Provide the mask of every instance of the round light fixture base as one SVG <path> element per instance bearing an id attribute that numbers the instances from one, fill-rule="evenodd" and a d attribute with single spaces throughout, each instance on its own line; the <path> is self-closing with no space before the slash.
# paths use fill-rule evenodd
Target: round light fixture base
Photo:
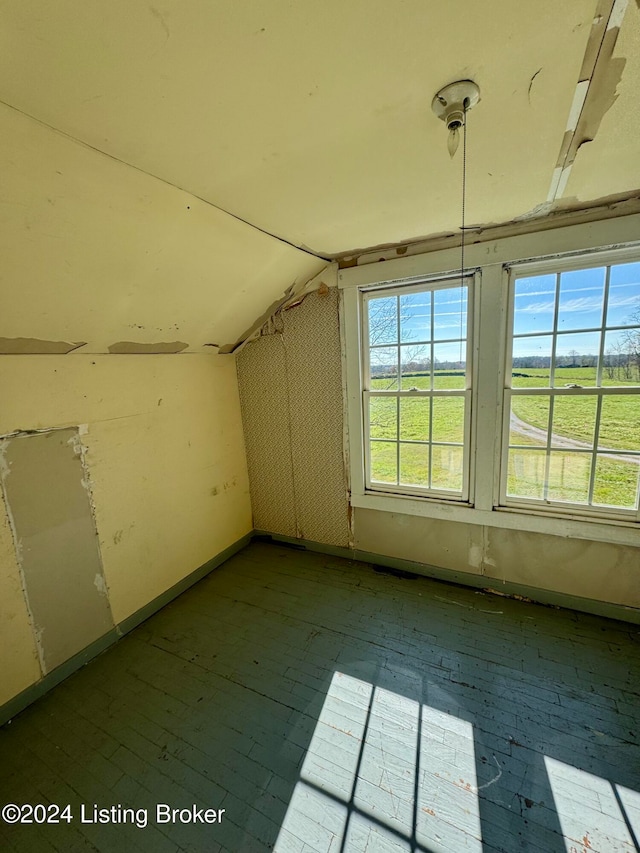
<path id="1" fill-rule="evenodd" d="M 480 99 L 480 90 L 476 83 L 470 80 L 461 80 L 449 84 L 435 94 L 432 103 L 432 110 L 444 122 L 450 131 L 456 131 L 464 125 L 465 112 L 472 108 Z"/>

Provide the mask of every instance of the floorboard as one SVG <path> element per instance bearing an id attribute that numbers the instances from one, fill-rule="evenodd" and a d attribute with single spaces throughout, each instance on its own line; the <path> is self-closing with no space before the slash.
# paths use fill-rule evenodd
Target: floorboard
<path id="1" fill-rule="evenodd" d="M 630 853 L 640 850 L 640 634 L 635 626 L 559 609 L 529 604 L 421 578 L 401 578 L 364 564 L 256 541 L 0 730 L 0 804 L 57 804 L 71 818 L 57 823 L 10 824 L 0 821 L 0 848 L 12 851 L 115 851 L 275 853 L 480 853 L 534 851 L 549 853 Z M 167 822 L 166 809 L 184 810 Z"/>

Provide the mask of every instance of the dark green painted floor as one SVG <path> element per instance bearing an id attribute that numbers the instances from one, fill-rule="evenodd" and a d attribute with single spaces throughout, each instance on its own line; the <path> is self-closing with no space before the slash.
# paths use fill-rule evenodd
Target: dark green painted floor
<path id="1" fill-rule="evenodd" d="M 371 566 L 256 542 L 0 730 L 0 803 L 69 805 L 70 822 L 10 826 L 0 821 L 0 847 L 18 851 L 184 851 L 377 853 L 381 851 L 538 851 L 576 853 L 638 851 L 640 839 L 640 636 L 635 626 L 504 599 L 423 579 L 403 579 L 375 571 Z M 157 804 L 179 809 L 215 809 L 216 824 L 158 822 Z M 93 818 L 93 809 L 135 808 L 138 823 L 82 823 Z"/>

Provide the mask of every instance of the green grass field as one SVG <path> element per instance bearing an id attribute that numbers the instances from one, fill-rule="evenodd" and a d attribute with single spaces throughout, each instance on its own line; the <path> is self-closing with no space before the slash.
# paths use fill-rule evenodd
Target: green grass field
<path id="1" fill-rule="evenodd" d="M 412 398 L 400 400 L 399 410 L 395 399 L 371 398 L 370 415 L 371 438 L 383 440 L 371 442 L 372 476 L 377 482 L 396 483 L 398 471 L 396 440 L 429 442 L 430 402 L 432 406 L 431 425 L 432 454 L 431 485 L 428 474 L 428 445 L 400 444 L 400 483 L 459 491 L 462 486 L 462 445 L 464 429 L 464 397 L 443 398 Z M 544 495 L 546 452 L 535 449 L 546 446 L 546 436 L 512 431 L 509 442 L 526 448 L 509 452 L 508 493 L 513 496 L 541 499 Z M 550 453 L 547 499 L 575 503 L 588 503 L 592 455 L 559 448 Z M 599 439 L 599 447 L 620 450 L 640 450 L 640 403 L 636 397 L 613 395 L 603 400 Z M 640 466 L 632 462 L 599 455 L 595 471 L 593 503 L 628 508 L 635 506 Z M 583 396 L 555 396 L 552 435 L 579 442 L 592 443 L 596 416 L 596 398 Z M 549 417 L 549 397 L 541 396 L 513 397 L 513 413 L 524 422 L 547 432 Z M 590 388 L 595 385 L 595 368 L 558 368 L 555 375 L 555 387 L 575 384 Z M 529 375 L 514 377 L 514 387 L 523 388 L 549 387 L 549 369 L 520 368 L 516 372 Z M 464 375 L 443 371 L 434 375 L 434 389 L 464 389 Z M 429 375 L 403 376 L 402 389 L 429 389 Z M 396 388 L 393 379 L 379 378 L 372 381 L 372 389 Z M 603 377 L 603 386 L 638 384 Z M 460 446 L 438 446 L 438 442 L 454 443 Z"/>

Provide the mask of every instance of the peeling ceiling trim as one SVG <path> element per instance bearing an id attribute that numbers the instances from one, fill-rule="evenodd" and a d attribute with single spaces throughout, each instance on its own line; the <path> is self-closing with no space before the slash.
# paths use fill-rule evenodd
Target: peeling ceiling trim
<path id="1" fill-rule="evenodd" d="M 554 209 L 551 203 L 545 203 L 526 215 L 505 223 L 489 224 L 467 229 L 465 241 L 467 245 L 572 225 L 598 221 L 640 213 L 640 188 L 634 192 L 600 199 L 589 205 L 571 206 L 567 199 L 561 208 L 557 200 Z M 401 256 L 427 253 L 461 246 L 461 233 L 443 233 L 429 238 L 399 244 L 385 245 L 375 248 L 348 253 L 337 259 L 339 269 L 396 259 Z"/>
<path id="2" fill-rule="evenodd" d="M 612 58 L 628 0 L 599 0 L 569 114 L 565 133 L 552 177 L 547 201 L 552 202 L 563 196 L 576 157 L 581 145 L 594 139 L 603 117 L 617 99 L 616 89 L 620 81 L 626 60 L 622 58 Z"/>

